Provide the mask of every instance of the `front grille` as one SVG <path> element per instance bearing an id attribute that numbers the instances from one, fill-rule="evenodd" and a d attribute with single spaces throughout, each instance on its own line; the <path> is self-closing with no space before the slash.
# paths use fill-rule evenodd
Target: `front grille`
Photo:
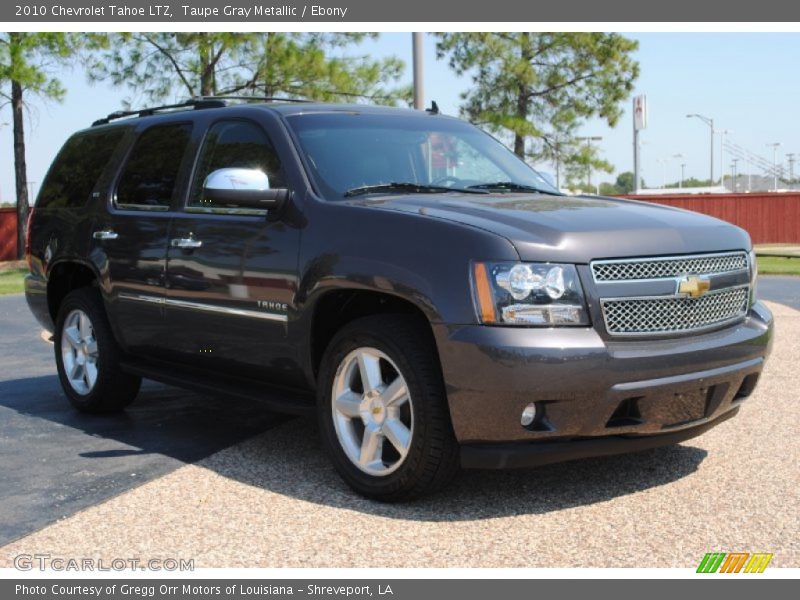
<path id="1" fill-rule="evenodd" d="M 602 310 L 607 330 L 611 335 L 649 335 L 693 331 L 709 328 L 739 319 L 746 315 L 749 298 L 749 286 L 745 285 L 711 292 L 698 298 L 684 297 L 642 297 L 601 299 Z"/>
<path id="2" fill-rule="evenodd" d="M 638 280 L 673 278 L 690 274 L 701 274 L 726 273 L 748 269 L 748 261 L 746 253 L 742 252 L 730 253 L 647 259 L 615 260 L 596 261 L 591 264 L 592 271 L 595 281 L 615 281 Z"/>

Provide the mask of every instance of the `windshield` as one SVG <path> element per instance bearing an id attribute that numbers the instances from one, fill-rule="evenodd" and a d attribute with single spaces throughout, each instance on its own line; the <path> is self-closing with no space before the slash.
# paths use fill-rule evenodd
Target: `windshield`
<path id="1" fill-rule="evenodd" d="M 306 157 L 312 177 L 324 197 L 335 200 L 368 193 L 443 193 L 459 191 L 513 193 L 539 191 L 550 194 L 559 193 L 546 180 L 495 139 L 473 126 L 462 121 L 434 116 L 423 117 L 417 114 L 384 115 L 338 112 L 289 116 L 288 120 Z"/>

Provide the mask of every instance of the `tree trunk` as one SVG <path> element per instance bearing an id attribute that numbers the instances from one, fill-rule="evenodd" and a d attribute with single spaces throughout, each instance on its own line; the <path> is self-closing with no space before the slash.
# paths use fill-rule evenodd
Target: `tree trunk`
<path id="1" fill-rule="evenodd" d="M 263 86 L 264 96 L 268 98 L 270 97 L 274 97 L 275 93 L 273 86 L 273 67 L 272 62 L 273 54 L 274 34 L 267 31 L 264 55 Z"/>
<path id="2" fill-rule="evenodd" d="M 25 148 L 23 110 L 23 89 L 18 81 L 12 81 L 12 89 L 11 98 L 13 121 L 13 137 L 14 161 L 17 207 L 17 258 L 24 259 L 25 241 L 25 235 L 29 210 L 27 171 L 25 155 Z"/>
<path id="3" fill-rule="evenodd" d="M 525 138 L 516 132 L 514 140 L 514 153 L 519 157 L 524 160 L 525 156 Z"/>
<path id="4" fill-rule="evenodd" d="M 522 120 L 527 120 L 529 116 L 529 103 L 528 98 L 530 91 L 529 86 L 521 81 L 519 87 L 517 94 L 517 117 Z M 521 32 L 520 36 L 521 56 L 521 61 L 530 63 L 532 56 L 530 34 L 529 32 Z M 525 159 L 525 137 L 516 131 L 514 139 L 514 153 L 523 160 Z"/>
<path id="5" fill-rule="evenodd" d="M 214 51 L 213 43 L 201 38 L 200 43 L 201 83 L 201 96 L 212 96 L 216 94 L 215 69 L 216 65 L 212 63 Z"/>

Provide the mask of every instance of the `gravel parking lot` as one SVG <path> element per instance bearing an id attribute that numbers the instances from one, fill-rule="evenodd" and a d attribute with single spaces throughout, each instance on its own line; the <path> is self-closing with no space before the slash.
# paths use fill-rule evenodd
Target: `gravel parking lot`
<path id="1" fill-rule="evenodd" d="M 313 423 L 300 419 L 270 425 L 265 431 L 194 462 L 166 470 L 141 484 L 0 548 L 0 566 L 9 566 L 18 553 L 45 553 L 66 557 L 194 558 L 198 567 L 476 567 L 661 566 L 694 567 L 707 551 L 774 552 L 773 566 L 800 566 L 800 498 L 799 379 L 795 371 L 800 355 L 800 311 L 772 304 L 777 320 L 776 344 L 759 389 L 745 402 L 739 415 L 702 436 L 678 446 L 629 455 L 562 464 L 529 471 L 464 473 L 453 488 L 438 496 L 407 505 L 382 505 L 356 497 L 338 478 L 321 450 Z M 65 448 L 66 456 L 81 449 Z"/>

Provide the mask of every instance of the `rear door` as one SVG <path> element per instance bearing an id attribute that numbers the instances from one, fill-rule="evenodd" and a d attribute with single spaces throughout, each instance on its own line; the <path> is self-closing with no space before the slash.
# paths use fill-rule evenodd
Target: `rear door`
<path id="1" fill-rule="evenodd" d="M 191 163 L 187 157 L 192 127 L 191 123 L 164 123 L 141 128 L 110 193 L 109 210 L 100 215 L 93 226 L 94 251 L 105 265 L 104 280 L 111 323 L 122 346 L 130 352 L 150 357 L 159 355 L 166 332 L 163 303 L 165 294 L 167 246 L 172 203 Z"/>
<path id="2" fill-rule="evenodd" d="M 167 343 L 174 359 L 213 372 L 275 381 L 291 379 L 294 361 L 289 359 L 294 351 L 287 343 L 287 324 L 297 286 L 296 276 L 300 237 L 298 228 L 284 218 L 271 218 L 262 210 L 209 207 L 202 195 L 203 182 L 211 172 L 224 168 L 259 169 L 268 175 L 272 189 L 287 187 L 283 166 L 267 131 L 260 123 L 244 118 L 228 118 L 213 122 L 205 134 L 196 163 L 186 206 L 174 216 L 170 230 L 167 267 L 166 316 L 168 324 Z"/>

